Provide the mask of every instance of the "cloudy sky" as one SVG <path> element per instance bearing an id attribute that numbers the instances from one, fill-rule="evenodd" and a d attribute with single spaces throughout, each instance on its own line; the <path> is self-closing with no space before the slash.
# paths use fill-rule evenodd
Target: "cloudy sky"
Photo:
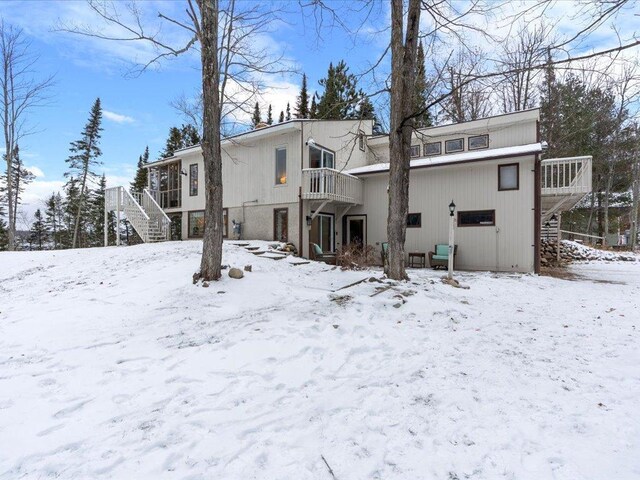
<path id="1" fill-rule="evenodd" d="M 142 42 L 113 42 L 84 37 L 58 31 L 62 25 L 88 26 L 108 34 L 121 34 L 118 30 L 99 21 L 83 1 L 6 1 L 0 2 L 0 14 L 4 22 L 23 29 L 33 52 L 41 58 L 36 66 L 35 77 L 56 76 L 49 104 L 31 112 L 29 121 L 36 131 L 20 144 L 23 160 L 38 177 L 24 196 L 24 209 L 29 215 L 42 205 L 42 199 L 63 186 L 69 142 L 78 139 L 96 96 L 101 98 L 103 108 L 102 167 L 110 186 L 129 184 L 138 158 L 148 144 L 153 160 L 161 150 L 170 127 L 185 121 L 169 104 L 181 95 L 192 95 L 199 86 L 198 53 L 194 52 L 177 59 L 167 60 L 139 75 L 132 74 L 135 65 L 148 59 L 155 53 L 151 46 Z M 273 76 L 265 80 L 269 87 L 262 96 L 261 104 L 273 103 L 274 117 L 285 108 L 287 101 L 294 103 L 303 71 L 308 75 L 310 90 L 316 89 L 329 64 L 344 59 L 355 73 L 367 70 L 378 58 L 387 45 L 389 16 L 387 2 L 380 2 L 366 18 L 356 10 L 339 12 L 338 20 L 354 30 L 350 35 L 341 28 L 331 28 L 331 20 L 326 13 L 322 25 L 312 11 L 301 12 L 297 2 L 289 2 L 280 20 L 257 39 L 265 48 L 282 56 L 291 73 Z M 638 18 L 631 14 L 605 24 L 579 48 L 586 51 L 616 42 L 616 35 L 611 26 L 615 23 L 625 36 L 632 35 Z M 158 26 L 158 11 L 179 18 L 184 17 L 184 1 L 148 0 L 138 3 L 148 27 Z M 545 21 L 554 23 L 561 35 L 570 35 L 578 26 L 570 17 L 575 10 L 569 1 L 551 5 L 545 13 Z M 491 18 L 478 19 L 478 25 L 487 31 L 507 33 L 511 25 L 505 9 L 493 13 Z M 159 35 L 177 46 L 186 39 L 185 33 L 165 25 Z M 470 31 L 470 39 L 488 49 L 495 48 L 492 40 Z M 374 81 L 380 81 L 387 71 L 384 63 L 375 78 L 369 75 L 363 87 L 369 88 Z M 526 8 L 526 3 L 516 8 Z M 118 2 L 121 9 L 125 2 Z"/>

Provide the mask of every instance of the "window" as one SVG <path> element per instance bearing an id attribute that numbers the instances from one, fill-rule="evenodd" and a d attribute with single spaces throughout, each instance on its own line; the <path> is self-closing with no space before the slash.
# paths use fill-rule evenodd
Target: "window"
<path id="1" fill-rule="evenodd" d="M 309 168 L 334 168 L 334 153 L 328 150 L 321 147 L 309 145 Z"/>
<path id="2" fill-rule="evenodd" d="M 424 144 L 424 155 L 427 156 L 439 155 L 442 153 L 441 150 L 441 142 L 434 142 L 432 143 L 428 143 Z"/>
<path id="3" fill-rule="evenodd" d="M 223 238 L 228 238 L 228 208 L 223 208 Z"/>
<path id="4" fill-rule="evenodd" d="M 498 191 L 519 190 L 519 164 L 515 163 L 516 164 L 507 164 L 498 166 Z"/>
<path id="5" fill-rule="evenodd" d="M 360 131 L 359 132 L 358 143 L 360 151 L 365 151 L 365 136 L 364 132 Z"/>
<path id="6" fill-rule="evenodd" d="M 190 177 L 189 181 L 190 189 L 189 187 L 190 196 L 198 196 L 198 166 L 199 165 L 195 164 L 190 165 L 189 173 Z"/>
<path id="7" fill-rule="evenodd" d="M 489 147 L 489 135 L 481 135 L 477 136 L 472 136 L 468 138 L 468 149 L 471 150 L 484 149 Z"/>
<path id="8" fill-rule="evenodd" d="M 417 145 L 412 145 L 410 148 L 410 157 L 412 158 L 419 157 L 420 155 L 420 146 L 419 144 Z"/>
<path id="9" fill-rule="evenodd" d="M 288 242 L 288 208 L 281 208 L 279 209 L 274 209 L 274 241 L 284 242 Z"/>
<path id="10" fill-rule="evenodd" d="M 286 148 L 282 147 L 283 148 L 276 148 L 275 153 L 275 185 L 283 185 L 287 183 L 287 178 L 286 155 Z"/>
<path id="11" fill-rule="evenodd" d="M 495 210 L 483 210 L 481 211 L 462 211 L 458 212 L 458 227 L 481 226 L 491 226 L 495 225 Z"/>
<path id="12" fill-rule="evenodd" d="M 464 140 L 465 139 L 461 138 L 459 139 L 447 140 L 445 143 L 445 153 L 451 153 L 460 152 L 464 150 Z"/>
<path id="13" fill-rule="evenodd" d="M 407 216 L 407 228 L 420 228 L 421 226 L 421 213 L 409 213 Z"/>
<path id="14" fill-rule="evenodd" d="M 188 213 L 188 238 L 202 238 L 204 233 L 204 210 L 200 211 L 192 211 Z"/>
<path id="15" fill-rule="evenodd" d="M 181 207 L 181 161 L 155 167 L 151 169 L 151 180 L 150 178 L 151 193 L 159 204 L 161 208 L 177 208 Z"/>

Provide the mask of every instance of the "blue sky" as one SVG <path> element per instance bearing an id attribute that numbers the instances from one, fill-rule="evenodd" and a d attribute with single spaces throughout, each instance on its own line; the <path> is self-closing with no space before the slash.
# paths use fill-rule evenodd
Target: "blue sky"
<path id="1" fill-rule="evenodd" d="M 197 69 L 197 53 L 178 59 L 165 61 L 158 67 L 136 76 L 129 75 L 136 60 L 146 57 L 150 49 L 145 44 L 125 45 L 116 42 L 100 41 L 54 30 L 60 20 L 99 25 L 89 14 L 85 2 L 66 1 L 22 2 L 0 2 L 0 15 L 6 22 L 23 29 L 33 52 L 40 57 L 35 75 L 38 79 L 55 74 L 55 84 L 50 92 L 52 98 L 48 105 L 31 111 L 28 122 L 36 128 L 36 133 L 24 139 L 20 146 L 23 160 L 39 176 L 24 196 L 24 210 L 30 213 L 42 206 L 41 199 L 62 187 L 70 142 L 78 139 L 96 96 L 101 98 L 103 110 L 102 157 L 104 171 L 110 185 L 127 184 L 133 176 L 138 157 L 148 144 L 152 159 L 156 157 L 163 147 L 169 127 L 186 122 L 169 103 L 181 95 L 192 95 L 200 84 L 200 75 Z M 299 10 L 286 15 L 286 22 L 280 22 L 264 40 L 271 43 L 274 50 L 281 51 L 298 72 L 269 78 L 270 87 L 261 100 L 266 116 L 266 103 L 274 103 L 274 117 L 290 101 L 293 106 L 303 71 L 308 74 L 310 90 L 318 87 L 318 80 L 324 76 L 329 63 L 345 58 L 354 69 L 365 68 L 370 58 L 375 58 L 381 51 L 379 38 L 360 36 L 357 49 L 352 38 L 340 29 L 324 30 L 323 39 L 318 39 L 308 19 L 304 22 Z M 158 11 L 170 11 L 179 6 L 179 2 L 153 1 L 140 4 L 151 17 Z"/>
<path id="2" fill-rule="evenodd" d="M 36 77 L 56 76 L 50 104 L 31 112 L 29 121 L 38 131 L 20 143 L 24 162 L 39 176 L 24 195 L 24 209 L 29 215 L 42 205 L 42 199 L 63 186 L 69 142 L 77 140 L 96 96 L 101 98 L 104 112 L 102 143 L 102 168 L 111 186 L 130 183 L 138 157 L 148 144 L 153 160 L 163 147 L 169 128 L 185 121 L 169 103 L 181 95 L 193 95 L 200 83 L 197 52 L 167 61 L 137 76 L 128 75 L 136 62 L 154 53 L 148 44 L 103 41 L 55 31 L 60 22 L 88 25 L 110 32 L 90 11 L 84 1 L 6 1 L 0 2 L 0 15 L 6 22 L 23 29 L 40 61 L 37 65 Z M 365 71 L 379 56 L 387 44 L 389 16 L 386 2 L 381 2 L 355 35 L 350 35 L 340 28 L 329 28 L 326 21 L 318 39 L 314 17 L 302 15 L 297 2 L 284 3 L 290 11 L 257 40 L 274 52 L 284 54 L 287 63 L 299 73 L 273 76 L 266 79 L 269 86 L 260 99 L 265 115 L 267 103 L 273 103 L 275 119 L 289 100 L 293 106 L 303 71 L 308 75 L 310 91 L 318 88 L 318 80 L 325 75 L 329 63 L 344 59 L 355 73 Z M 572 3 L 560 1 L 546 11 L 547 21 L 556 21 L 556 31 L 569 35 L 579 25 L 571 17 Z M 157 11 L 180 17 L 184 1 L 146 0 L 138 3 L 150 25 L 157 24 Z M 609 24 L 580 46 L 584 50 L 603 47 L 615 39 Z M 493 32 L 509 30 L 505 12 L 497 12 L 492 20 L 480 26 Z M 628 15 L 615 21 L 623 36 L 634 32 L 636 16 Z M 490 51 L 497 46 L 478 33 L 470 32 L 468 41 Z M 370 82 L 383 80 L 389 65 L 384 63 L 374 79 L 369 78 L 361 87 L 377 91 L 380 85 L 372 87 Z M 353 26 L 361 24 L 362 16 L 354 11 L 340 15 L 343 22 Z M 164 31 L 165 37 L 180 43 L 182 32 Z M 514 2 L 507 8 L 519 9 Z M 127 4 L 119 1 L 118 8 Z"/>

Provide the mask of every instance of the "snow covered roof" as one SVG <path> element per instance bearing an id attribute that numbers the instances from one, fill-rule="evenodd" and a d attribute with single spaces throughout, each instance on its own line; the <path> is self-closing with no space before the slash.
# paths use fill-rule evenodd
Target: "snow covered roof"
<path id="1" fill-rule="evenodd" d="M 468 162 L 506 158 L 543 152 L 542 143 L 531 144 L 499 148 L 485 150 L 418 158 L 410 161 L 410 168 L 416 168 L 447 165 Z M 379 163 L 351 169 L 344 172 L 353 175 L 358 175 L 378 173 L 388 171 L 390 167 L 390 163 Z"/>

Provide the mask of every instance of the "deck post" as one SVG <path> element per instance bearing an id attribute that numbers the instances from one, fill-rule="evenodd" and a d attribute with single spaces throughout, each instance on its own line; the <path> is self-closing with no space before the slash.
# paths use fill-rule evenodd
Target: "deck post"
<path id="1" fill-rule="evenodd" d="M 120 220 L 121 198 L 121 189 L 124 187 L 118 187 L 117 194 L 117 212 L 116 217 L 117 215 L 116 232 L 116 245 L 120 247 Z"/>
<path id="2" fill-rule="evenodd" d="M 108 245 L 108 213 L 106 201 L 105 200 L 104 217 L 104 246 L 107 247 Z"/>

